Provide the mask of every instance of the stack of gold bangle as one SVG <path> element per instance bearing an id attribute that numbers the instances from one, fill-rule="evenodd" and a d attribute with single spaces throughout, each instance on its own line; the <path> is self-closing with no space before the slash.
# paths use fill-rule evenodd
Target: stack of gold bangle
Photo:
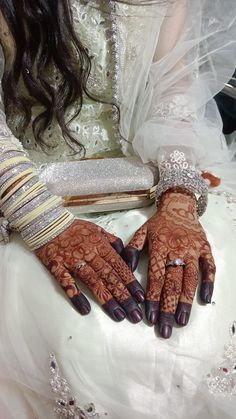
<path id="1" fill-rule="evenodd" d="M 65 230 L 74 220 L 73 215 L 63 207 L 61 198 L 51 194 L 47 189 L 43 183 L 39 181 L 35 167 L 23 152 L 17 149 L 12 146 L 0 155 L 0 201 L 1 209 L 4 215 L 9 221 L 11 229 L 20 232 L 23 238 L 32 250 L 35 250 L 48 242 Z"/>

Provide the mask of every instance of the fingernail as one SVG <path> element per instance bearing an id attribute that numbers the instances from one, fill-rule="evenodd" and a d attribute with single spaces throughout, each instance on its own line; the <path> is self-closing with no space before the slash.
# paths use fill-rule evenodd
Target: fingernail
<path id="1" fill-rule="evenodd" d="M 137 280 L 135 280 L 126 285 L 131 295 L 135 298 L 137 302 L 142 303 L 145 301 L 145 293 L 142 287 Z"/>
<path id="2" fill-rule="evenodd" d="M 205 300 L 208 304 L 211 303 L 211 298 L 212 298 L 210 294 L 208 294 L 205 298 Z"/>
<path id="3" fill-rule="evenodd" d="M 151 324 L 155 325 L 157 322 L 158 316 L 158 312 L 156 311 L 152 311 L 148 316 L 148 320 Z"/>
<path id="4" fill-rule="evenodd" d="M 90 311 L 90 307 L 86 306 L 81 306 L 79 310 L 81 315 L 87 315 Z"/>
<path id="5" fill-rule="evenodd" d="M 160 333 L 162 337 L 166 339 L 170 338 L 170 337 L 172 333 L 172 328 L 168 325 L 164 325 L 160 327 Z"/>
<path id="6" fill-rule="evenodd" d="M 133 322 L 136 323 L 140 322 L 142 319 L 142 314 L 141 312 L 137 310 L 133 310 L 130 314 L 130 317 Z"/>
<path id="7" fill-rule="evenodd" d="M 130 268 L 133 273 L 136 269 L 138 265 L 139 256 L 139 252 L 137 250 L 137 252 L 133 257 L 132 261 L 131 262 Z"/>
<path id="8" fill-rule="evenodd" d="M 126 247 L 128 248 L 125 248 L 121 255 L 124 260 L 127 264 L 129 268 L 133 273 L 137 267 L 139 259 L 139 252 L 137 249 L 130 247 Z"/>
<path id="9" fill-rule="evenodd" d="M 117 320 L 120 321 L 124 320 L 124 319 L 126 316 L 125 312 L 122 309 L 118 308 L 115 310 L 114 311 L 114 315 Z"/>
<path id="10" fill-rule="evenodd" d="M 138 302 L 143 303 L 145 300 L 145 295 L 143 291 L 139 290 L 135 292 L 134 296 Z"/>
<path id="11" fill-rule="evenodd" d="M 179 324 L 184 325 L 186 325 L 188 322 L 189 318 L 189 314 L 185 312 L 182 312 L 179 318 Z"/>
<path id="12" fill-rule="evenodd" d="M 121 239 L 118 239 L 110 245 L 116 250 L 118 254 L 121 254 L 124 249 L 124 245 Z"/>
<path id="13" fill-rule="evenodd" d="M 214 287 L 214 284 L 212 282 L 206 281 L 204 282 L 203 282 L 200 290 L 200 294 L 201 300 L 205 303 L 211 303 L 212 296 Z"/>

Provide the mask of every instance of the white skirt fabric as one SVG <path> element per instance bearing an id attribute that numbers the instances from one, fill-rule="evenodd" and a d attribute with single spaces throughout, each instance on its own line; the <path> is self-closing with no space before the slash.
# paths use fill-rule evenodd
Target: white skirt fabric
<path id="1" fill-rule="evenodd" d="M 33 254 L 29 252 L 20 239 L 14 235 L 10 244 L 0 248 L 0 376 L 0 419 L 52 419 L 56 417 L 67 417 L 54 414 L 55 400 L 59 396 L 51 390 L 50 353 L 55 355 L 63 378 L 67 380 L 71 393 L 81 406 L 93 402 L 100 417 L 111 419 L 207 419 L 234 419 L 236 410 L 236 396 L 212 394 L 207 386 L 207 374 L 222 361 L 224 346 L 230 340 L 229 329 L 236 317 L 236 204 L 227 202 L 226 196 L 211 195 L 207 214 L 203 216 L 202 221 L 212 245 L 217 267 L 216 283 L 212 304 L 206 306 L 195 300 L 190 321 L 186 328 L 174 327 L 171 339 L 165 340 L 159 337 L 154 328 L 147 325 L 145 320 L 135 326 L 126 320 L 118 324 L 109 319 L 89 294 L 92 310 L 88 316 L 82 317 L 73 308 L 67 300 L 64 293 Z M 126 243 L 135 231 L 154 211 L 153 207 L 141 210 L 134 210 L 101 216 L 91 216 L 87 218 L 121 237 Z M 136 272 L 137 277 L 145 286 L 148 257 L 144 255 Z M 236 374 L 231 374 L 231 388 L 236 382 Z"/>

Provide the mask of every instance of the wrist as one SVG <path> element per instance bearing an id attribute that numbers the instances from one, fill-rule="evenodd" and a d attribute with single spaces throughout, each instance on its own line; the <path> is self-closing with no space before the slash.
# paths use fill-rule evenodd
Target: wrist
<path id="1" fill-rule="evenodd" d="M 183 186 L 176 186 L 178 187 L 173 187 L 169 188 L 166 192 L 164 192 L 160 198 L 160 202 L 161 202 L 167 197 L 171 195 L 182 195 L 188 197 L 189 197 L 190 200 L 194 200 L 196 204 L 196 198 L 194 194 Z"/>
<path id="2" fill-rule="evenodd" d="M 197 223 L 198 221 L 197 206 L 197 202 L 196 198 L 194 194 L 182 188 L 171 188 L 163 194 L 160 199 L 160 203 L 158 209 L 158 213 L 160 210 L 160 214 L 171 220 L 175 222 L 178 220 L 182 223 L 186 221 L 186 222 Z"/>
<path id="3" fill-rule="evenodd" d="M 191 194 L 195 196 L 195 194 L 200 196 L 197 201 L 197 212 L 199 217 L 205 212 L 207 205 L 208 187 L 205 181 L 201 176 L 200 172 L 196 170 L 186 169 L 165 169 L 161 174 L 159 182 L 157 186 L 156 193 L 156 203 L 158 208 L 162 195 L 169 191 L 173 188 L 180 188 L 183 194 L 184 190 Z"/>
<path id="4" fill-rule="evenodd" d="M 183 187 L 174 187 L 169 189 L 161 195 L 159 203 L 159 207 L 162 211 L 164 207 L 165 207 L 170 204 L 174 207 L 174 206 L 179 207 L 181 203 L 181 208 L 186 209 L 186 211 L 190 205 L 193 210 L 194 208 L 194 210 L 197 215 L 197 200 L 194 194 Z"/>

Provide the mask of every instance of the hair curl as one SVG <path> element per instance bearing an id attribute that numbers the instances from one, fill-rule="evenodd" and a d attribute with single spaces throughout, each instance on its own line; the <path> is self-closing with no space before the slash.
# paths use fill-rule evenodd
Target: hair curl
<path id="1" fill-rule="evenodd" d="M 49 126 L 54 118 L 59 124 L 64 138 L 78 146 L 78 142 L 73 136 L 68 127 L 68 123 L 65 119 L 65 110 L 76 101 L 78 105 L 76 116 L 80 113 L 83 103 L 84 94 L 97 101 L 88 91 L 87 82 L 91 69 L 91 61 L 88 52 L 79 39 L 74 30 L 73 21 L 69 0 L 0 0 L 0 9 L 8 26 L 15 43 L 15 51 L 13 63 L 9 66 L 5 66 L 2 83 L 4 102 L 7 118 L 10 121 L 14 120 L 14 116 L 17 115 L 18 123 L 14 130 L 15 135 L 19 138 L 23 136 L 31 120 L 31 109 L 35 100 L 43 106 L 43 110 L 33 121 L 33 131 L 36 141 L 43 144 L 43 133 Z M 145 4 L 154 4 L 158 0 L 112 0 L 116 2 L 136 5 Z M 49 79 L 47 70 L 50 66 L 54 67 L 57 73 L 57 83 L 52 83 Z M 26 98 L 20 95 L 18 86 L 22 78 L 30 96 Z"/>

